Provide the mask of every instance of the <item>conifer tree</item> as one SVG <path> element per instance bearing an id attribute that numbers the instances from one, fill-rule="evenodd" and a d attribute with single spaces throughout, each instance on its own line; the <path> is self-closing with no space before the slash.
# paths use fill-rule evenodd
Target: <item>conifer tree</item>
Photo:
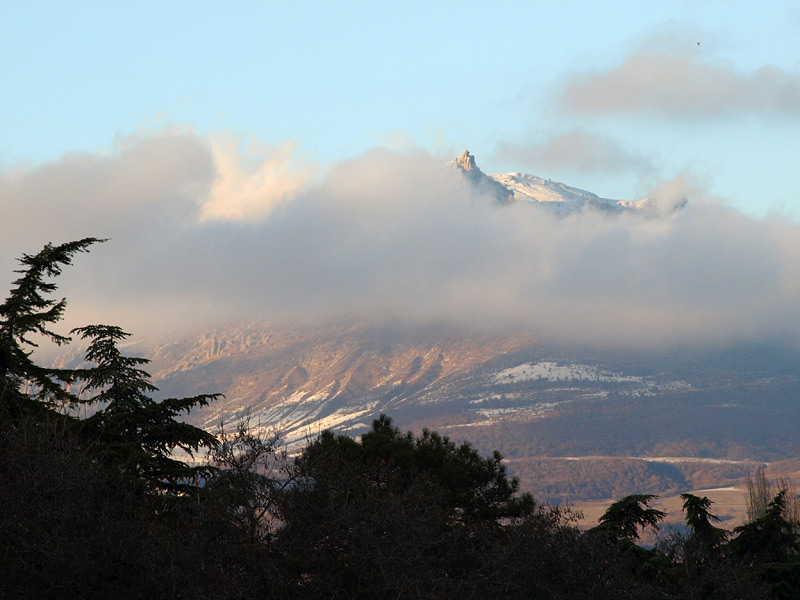
<path id="1" fill-rule="evenodd" d="M 779 600 L 800 600 L 800 536 L 796 531 L 797 524 L 787 519 L 785 513 L 785 501 L 786 489 L 779 492 L 768 505 L 765 514 L 756 520 L 735 528 L 734 532 L 738 534 L 728 545 L 733 556 L 752 568 L 754 572 L 770 585 L 773 598 Z"/>
<path id="2" fill-rule="evenodd" d="M 66 299 L 57 300 L 47 297 L 58 288 L 50 279 L 60 274 L 63 266 L 70 264 L 75 253 L 86 252 L 91 245 L 104 241 L 93 237 L 54 246 L 48 243 L 39 253 L 32 255 L 24 254 L 19 261 L 23 267 L 15 271 L 22 276 L 13 282 L 14 287 L 0 307 L 0 410 L 7 414 L 11 411 L 18 415 L 22 412 L 41 412 L 42 408 L 51 409 L 73 402 L 76 398 L 64 386 L 74 380 L 74 371 L 43 367 L 34 363 L 30 355 L 38 345 L 31 336 L 39 335 L 58 345 L 68 343 L 70 338 L 52 331 L 51 326 L 62 318 L 66 305 Z"/>
<path id="3" fill-rule="evenodd" d="M 731 541 L 730 545 L 734 554 L 749 564 L 779 563 L 796 562 L 800 556 L 800 535 L 795 532 L 796 523 L 789 522 L 784 516 L 786 490 L 781 490 L 768 505 L 766 513 L 761 517 L 747 524 L 738 527 L 733 531 L 739 535 Z"/>
<path id="4" fill-rule="evenodd" d="M 610 536 L 614 540 L 634 542 L 640 538 L 639 530 L 646 528 L 657 528 L 658 524 L 667 515 L 662 511 L 648 507 L 651 501 L 658 497 L 652 494 L 640 494 L 627 496 L 613 503 L 599 519 L 599 525 L 590 531 Z"/>
<path id="5" fill-rule="evenodd" d="M 191 456 L 202 447 L 213 447 L 217 441 L 213 435 L 199 428 L 177 420 L 178 416 L 196 406 L 205 406 L 221 394 L 206 394 L 185 398 L 169 398 L 157 403 L 148 395 L 158 390 L 150 381 L 150 375 L 139 367 L 151 362 L 147 359 L 123 356 L 117 344 L 131 335 L 119 327 L 107 325 L 92 325 L 73 329 L 84 339 L 92 339 L 86 351 L 86 360 L 95 363 L 94 367 L 77 372 L 76 377 L 84 382 L 84 389 L 97 392 L 85 401 L 102 407 L 85 421 L 90 431 L 94 432 L 108 459 L 129 470 L 148 485 L 150 489 L 174 493 L 191 489 L 190 480 L 209 473 L 208 466 L 191 467 L 172 456 L 176 449 L 183 450 Z"/>
<path id="6" fill-rule="evenodd" d="M 724 529 L 714 526 L 711 522 L 720 522 L 719 517 L 710 513 L 711 500 L 706 497 L 699 497 L 685 492 L 680 497 L 684 500 L 683 509 L 686 515 L 686 522 L 691 531 L 691 536 L 686 540 L 687 548 L 700 553 L 700 558 L 707 557 L 717 550 L 727 540 L 729 533 Z"/>
<path id="7" fill-rule="evenodd" d="M 176 418 L 196 406 L 202 406 L 217 398 L 219 394 L 207 394 L 186 398 L 172 398 L 157 402 L 148 395 L 156 390 L 146 372 L 140 368 L 149 360 L 123 356 L 116 344 L 130 335 L 117 326 L 95 325 L 77 328 L 71 332 L 91 340 L 85 358 L 96 366 L 80 369 L 58 369 L 36 365 L 31 356 L 40 336 L 58 345 L 69 343 L 71 338 L 53 331 L 52 326 L 62 319 L 67 302 L 49 297 L 58 289 L 51 279 L 61 274 L 63 266 L 71 264 L 74 255 L 103 240 L 95 237 L 56 245 L 48 244 L 35 255 L 23 254 L 18 278 L 5 301 L 0 306 L 0 418 L 17 420 L 27 415 L 39 421 L 55 417 L 88 440 L 94 452 L 134 475 L 151 491 L 178 493 L 191 488 L 189 480 L 209 471 L 208 467 L 191 467 L 171 454 L 177 449 L 191 454 L 202 447 L 211 447 L 217 442 L 214 436 Z M 79 403 L 100 409 L 84 421 L 69 415 L 69 409 Z M 75 393 L 73 384 L 83 382 L 83 396 Z"/>

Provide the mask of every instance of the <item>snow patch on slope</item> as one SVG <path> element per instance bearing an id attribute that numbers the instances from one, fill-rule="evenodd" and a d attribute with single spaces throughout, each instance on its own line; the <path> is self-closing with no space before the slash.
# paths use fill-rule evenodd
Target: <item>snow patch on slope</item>
<path id="1" fill-rule="evenodd" d="M 560 214 L 566 214 L 579 211 L 586 207 L 615 212 L 621 212 L 627 210 L 640 210 L 646 205 L 646 201 L 619 201 L 602 198 L 590 192 L 525 173 L 488 174 L 488 176 L 502 185 L 513 193 L 514 200 L 532 202 L 544 205 Z"/>
<path id="2" fill-rule="evenodd" d="M 623 383 L 621 382 L 641 383 L 644 378 L 636 376 L 627 376 L 602 370 L 594 366 L 581 364 L 567 364 L 563 365 L 553 361 L 543 361 L 535 363 L 526 363 L 506 369 L 496 374 L 493 378 L 493 382 L 498 384 L 517 383 L 529 381 L 586 381 Z"/>

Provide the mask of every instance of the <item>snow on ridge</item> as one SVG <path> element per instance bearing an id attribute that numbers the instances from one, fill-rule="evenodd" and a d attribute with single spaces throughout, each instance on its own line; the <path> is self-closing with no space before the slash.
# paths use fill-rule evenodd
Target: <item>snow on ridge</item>
<path id="1" fill-rule="evenodd" d="M 530 174 L 515 172 L 516 173 L 488 174 L 488 177 L 499 183 L 512 192 L 515 200 L 533 202 L 550 206 L 560 212 L 571 212 L 580 210 L 587 205 L 606 210 L 620 211 L 631 210 L 640 210 L 648 203 L 645 201 L 619 201 L 602 198 L 593 193 L 558 182 L 547 180 Z"/>
<path id="2" fill-rule="evenodd" d="M 565 365 L 550 361 L 542 361 L 535 363 L 525 363 L 501 371 L 493 377 L 493 383 L 515 383 L 538 380 L 555 382 L 560 381 L 572 381 L 623 382 L 642 383 L 642 377 L 627 376 L 602 370 L 594 366 L 581 364 L 569 364 Z"/>
<path id="3" fill-rule="evenodd" d="M 653 216 L 668 215 L 684 207 L 688 201 L 685 197 L 665 203 L 645 197 L 637 200 L 616 200 L 600 197 L 594 193 L 558 182 L 521 172 L 486 174 L 478 167 L 474 157 L 467 149 L 462 154 L 450 162 L 471 185 L 486 195 L 494 196 L 498 203 L 504 205 L 515 202 L 526 202 L 542 206 L 559 215 L 564 216 L 580 212 L 586 208 L 609 213 L 638 213 Z"/>

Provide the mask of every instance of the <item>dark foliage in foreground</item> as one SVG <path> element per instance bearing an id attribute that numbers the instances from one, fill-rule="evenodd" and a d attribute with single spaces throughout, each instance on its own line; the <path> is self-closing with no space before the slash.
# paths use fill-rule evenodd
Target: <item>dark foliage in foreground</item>
<path id="1" fill-rule="evenodd" d="M 5 598 L 486 598 L 597 599 L 608 598 L 799 598 L 800 547 L 795 524 L 786 519 L 782 491 L 758 518 L 738 529 L 734 538 L 715 526 L 708 499 L 684 494 L 688 534 L 664 536 L 656 548 L 645 549 L 635 544 L 643 527 L 657 528 L 664 514 L 649 507 L 652 495 L 629 496 L 612 505 L 596 528 L 582 533 L 569 509 L 538 504 L 507 475 L 499 454 L 484 458 L 470 446 L 427 431 L 418 436 L 400 431 L 384 415 L 358 440 L 325 431 L 292 460 L 278 450 L 278 436 L 260 436 L 244 419 L 233 432 L 222 430 L 215 437 L 176 419 L 191 407 L 214 400 L 214 395 L 154 401 L 145 359 L 125 357 L 116 345 L 128 335 L 117 327 L 100 325 L 75 330 L 90 341 L 86 358 L 93 366 L 72 371 L 38 367 L 31 359 L 32 334 L 44 335 L 59 344 L 70 341 L 49 329 L 62 315 L 66 302 L 47 299 L 56 287 L 47 280 L 98 239 L 86 239 L 22 257 L 21 277 L 0 309 L 0 556 L 3 577 L 0 595 Z M 207 464 L 197 467 L 174 458 L 174 450 L 207 452 Z M 79 403 L 95 410 L 86 420 L 71 415 Z"/>

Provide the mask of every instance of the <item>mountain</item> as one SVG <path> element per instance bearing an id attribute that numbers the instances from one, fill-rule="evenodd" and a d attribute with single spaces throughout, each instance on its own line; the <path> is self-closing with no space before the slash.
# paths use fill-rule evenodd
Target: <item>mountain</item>
<path id="1" fill-rule="evenodd" d="M 355 319 L 320 323 L 246 323 L 201 331 L 176 339 L 140 344 L 136 353 L 153 358 L 149 369 L 165 397 L 221 391 L 225 398 L 189 416 L 193 423 L 212 430 L 247 413 L 256 429 L 280 429 L 287 444 L 296 448 L 325 427 L 357 436 L 382 412 L 391 415 L 399 427 L 417 430 L 428 427 L 458 440 L 470 440 L 485 454 L 497 448 L 507 457 L 509 468 L 540 499 L 573 501 L 617 497 L 632 493 L 678 493 L 698 488 L 741 484 L 743 477 L 765 463 L 786 466 L 782 474 L 790 474 L 800 456 L 800 415 L 795 406 L 800 393 L 800 355 L 796 349 L 762 346 L 703 352 L 684 349 L 652 355 L 558 347 L 530 331 L 488 334 L 435 323 L 416 324 Z M 616 202 L 564 184 L 521 173 L 485 174 L 467 150 L 450 163 L 479 195 L 492 199 L 500 211 L 514 202 L 567 216 L 584 210 L 654 218 L 682 207 L 685 200 L 664 207 L 646 199 Z"/>
<path id="2" fill-rule="evenodd" d="M 577 212 L 588 208 L 596 210 L 616 212 L 637 211 L 647 211 L 650 205 L 648 199 L 632 201 L 613 200 L 602 198 L 592 193 L 560 183 L 547 180 L 526 173 L 489 174 L 492 179 L 510 191 L 515 201 L 537 203 L 559 214 L 568 214 Z"/>
<path id="3" fill-rule="evenodd" d="M 190 421 L 211 431 L 248 413 L 255 429 L 279 429 L 294 450 L 325 427 L 356 436 L 382 413 L 389 414 L 400 428 L 419 431 L 426 426 L 458 440 L 470 440 L 483 454 L 499 449 L 508 460 L 509 469 L 540 499 L 577 501 L 618 497 L 632 493 L 678 493 L 704 487 L 740 484 L 744 477 L 766 463 L 788 475 L 800 470 L 800 410 L 800 353 L 797 349 L 763 345 L 712 351 L 684 349 L 650 354 L 556 346 L 535 332 L 491 333 L 434 323 L 356 319 L 311 323 L 248 322 L 199 331 L 172 339 L 138 343 L 125 350 L 153 359 L 148 369 L 164 398 L 220 392 L 226 397 L 190 415 Z M 583 190 L 518 172 L 491 176 L 483 173 L 467 150 L 451 164 L 461 172 L 466 183 L 496 202 L 498 212 L 514 202 L 567 216 L 580 211 L 600 211 L 653 219 L 659 214 L 649 199 L 628 202 L 604 199 Z M 679 210 L 683 201 L 666 208 Z"/>
<path id="4" fill-rule="evenodd" d="M 228 327 L 141 350 L 154 358 L 151 371 L 161 389 L 171 395 L 194 393 L 211 388 L 225 393 L 227 398 L 194 415 L 196 422 L 211 429 L 222 419 L 229 420 L 247 408 L 254 419 L 268 426 L 279 425 L 286 441 L 291 444 L 303 442 L 310 429 L 330 427 L 343 431 L 356 431 L 366 427 L 378 414 L 404 412 L 415 418 L 429 412 L 424 407 L 449 398 L 453 383 L 484 369 L 484 362 L 529 346 L 536 337 L 529 334 L 507 335 L 469 335 L 450 327 L 433 325 L 419 326 L 353 320 L 309 325 L 252 324 L 242 327 Z"/>
<path id="5" fill-rule="evenodd" d="M 467 149 L 462 154 L 451 162 L 462 174 L 467 181 L 481 192 L 494 197 L 501 204 L 508 204 L 514 202 L 524 202 L 542 206 L 557 214 L 564 215 L 571 214 L 585 210 L 596 210 L 615 213 L 634 212 L 648 214 L 656 214 L 678 210 L 687 204 L 687 198 L 681 198 L 665 207 L 659 206 L 650 198 L 635 200 L 613 200 L 600 197 L 593 193 L 536 176 L 524 173 L 485 174 L 477 165 L 474 157 Z"/>
<path id="6" fill-rule="evenodd" d="M 451 162 L 450 164 L 457 168 L 468 183 L 479 192 L 494 197 L 499 204 L 506 204 L 514 201 L 514 192 L 492 176 L 487 175 L 480 170 L 476 164 L 474 156 L 470 154 L 468 150 L 464 150 L 462 154 Z"/>
<path id="7" fill-rule="evenodd" d="M 222 420 L 230 425 L 247 412 L 255 428 L 282 430 L 284 440 L 294 449 L 326 427 L 357 436 L 382 412 L 391 415 L 399 427 L 419 431 L 426 426 L 458 440 L 469 440 L 484 454 L 498 448 L 508 460 L 509 468 L 537 498 L 557 501 L 611 498 L 634 493 L 678 493 L 693 489 L 736 485 L 761 465 L 773 465 L 783 475 L 800 470 L 800 415 L 795 402 L 800 393 L 800 354 L 795 350 L 762 346 L 711 352 L 683 351 L 647 356 L 554 347 L 530 332 L 510 335 L 470 333 L 439 325 L 414 326 L 353 320 L 320 324 L 250 324 L 207 331 L 162 344 L 138 345 L 137 353 L 154 358 L 149 369 L 164 396 L 182 396 L 205 392 L 223 392 L 226 397 L 191 415 L 192 422 L 213 431 Z"/>

